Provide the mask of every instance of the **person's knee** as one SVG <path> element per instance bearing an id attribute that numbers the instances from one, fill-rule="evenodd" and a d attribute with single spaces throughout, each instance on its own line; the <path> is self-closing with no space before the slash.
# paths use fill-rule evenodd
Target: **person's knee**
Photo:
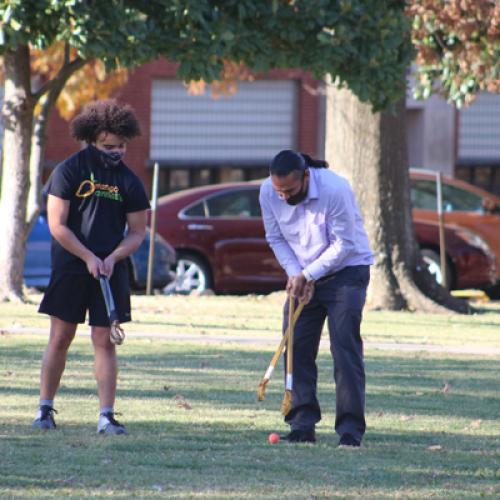
<path id="1" fill-rule="evenodd" d="M 54 349 L 60 351 L 67 351 L 73 340 L 76 332 L 77 325 L 72 324 L 58 320 L 56 321 L 52 321 L 50 336 L 49 341 L 49 346 Z"/>
<path id="2" fill-rule="evenodd" d="M 93 326 L 91 329 L 91 336 L 92 342 L 95 348 L 110 350 L 114 349 L 114 345 L 110 342 L 110 329 L 106 327 L 97 327 Z"/>
<path id="3" fill-rule="evenodd" d="M 67 335 L 61 334 L 63 335 L 56 335 L 51 337 L 49 344 L 52 348 L 52 349 L 63 352 L 66 352 L 69 348 L 73 339 L 73 335 Z"/>

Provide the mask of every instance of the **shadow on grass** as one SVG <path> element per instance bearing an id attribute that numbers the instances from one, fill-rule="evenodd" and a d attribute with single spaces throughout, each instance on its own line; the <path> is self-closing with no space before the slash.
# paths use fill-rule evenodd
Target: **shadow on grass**
<path id="1" fill-rule="evenodd" d="M 153 344 L 140 344 L 140 352 L 133 353 L 134 346 L 119 354 L 121 369 L 118 391 L 118 405 L 121 398 L 143 401 L 146 408 L 149 400 L 165 401 L 172 405 L 172 397 L 180 393 L 192 406 L 221 405 L 231 409 L 256 407 L 256 389 L 270 358 L 270 350 L 232 349 L 223 347 L 170 344 L 166 341 Z M 497 360 L 471 357 L 466 359 L 444 358 L 423 353 L 411 354 L 378 354 L 371 356 L 369 352 L 366 358 L 367 384 L 367 412 L 390 411 L 396 413 L 488 419 L 498 412 L 498 404 L 493 395 L 498 385 Z M 35 400 L 38 395 L 38 383 L 40 360 L 34 360 L 32 345 L 11 346 L 0 358 L 0 396 L 5 397 L 10 395 L 25 396 Z M 88 397 L 96 394 L 93 378 L 93 353 L 83 353 L 81 345 L 70 354 L 58 399 L 68 396 L 75 397 Z M 319 393 L 321 402 L 328 412 L 332 411 L 334 392 L 331 357 L 323 352 L 318 359 L 320 378 Z M 283 391 L 282 379 L 278 370 L 268 387 L 267 400 L 260 407 L 278 407 Z M 16 376 L 3 376 L 10 370 L 16 370 Z M 444 382 L 452 388 L 443 393 Z M 33 382 L 29 386 L 25 379 Z"/>
<path id="2" fill-rule="evenodd" d="M 0 440 L 13 451 L 0 459 L 1 469 L 0 488 L 14 488 L 19 492 L 26 489 L 37 491 L 42 494 L 70 488 L 72 492 L 113 490 L 115 494 L 129 495 L 144 488 L 155 489 L 159 485 L 165 490 L 171 489 L 176 494 L 207 491 L 207 495 L 226 492 L 252 494 L 257 497 L 273 490 L 270 485 L 281 483 L 281 498 L 302 498 L 316 494 L 323 498 L 336 494 L 364 496 L 381 488 L 386 494 L 404 493 L 405 489 L 443 488 L 450 491 L 450 496 L 471 491 L 487 491 L 495 482 L 494 452 L 496 435 L 484 435 L 479 437 L 450 432 L 444 433 L 410 431 L 402 432 L 372 432 L 367 435 L 364 446 L 356 451 L 336 448 L 337 438 L 333 432 L 319 432 L 317 445 L 290 445 L 283 443 L 273 446 L 267 444 L 267 430 L 249 428 L 246 424 L 214 423 L 207 425 L 170 420 L 152 423 L 129 421 L 130 436 L 123 437 L 103 437 L 94 435 L 88 426 L 68 424 L 65 429 L 43 434 L 28 432 L 24 426 L 13 426 Z M 52 458 L 47 462 L 47 452 Z"/>

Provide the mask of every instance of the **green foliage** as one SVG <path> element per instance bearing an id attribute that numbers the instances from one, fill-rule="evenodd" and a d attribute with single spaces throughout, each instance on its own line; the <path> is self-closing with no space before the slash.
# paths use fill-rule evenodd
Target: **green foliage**
<path id="1" fill-rule="evenodd" d="M 153 47 L 145 43 L 149 30 L 159 28 L 151 25 L 139 10 L 121 1 L 71 0 L 11 0 L 0 2 L 0 13 L 2 17 L 0 47 L 1 52 L 14 48 L 20 44 L 30 44 L 33 48 L 45 49 L 57 41 L 65 41 L 84 59 L 98 58 L 105 62 L 108 68 L 113 68 L 118 63 L 125 66 L 136 64 L 146 61 L 157 54 Z"/>
<path id="2" fill-rule="evenodd" d="M 241 62 L 254 71 L 266 71 L 276 68 L 301 68 L 311 71 L 317 78 L 329 73 L 339 86 L 346 85 L 363 101 L 370 101 L 377 110 L 403 97 L 405 83 L 402 76 L 412 57 L 408 22 L 401 2 L 387 3 L 382 9 L 379 2 L 369 0 L 342 2 L 326 0 L 274 1 L 227 0 L 207 2 L 192 2 L 187 11 L 175 1 L 166 11 L 170 19 L 166 24 L 176 26 L 192 44 L 187 58 L 179 45 L 171 45 L 166 52 L 168 59 L 189 61 L 180 67 L 180 76 L 189 79 L 217 77 L 223 59 Z"/>
<path id="3" fill-rule="evenodd" d="M 45 48 L 57 40 L 67 41 L 84 59 L 101 58 L 110 69 L 117 64 L 131 66 L 161 55 L 180 63 L 178 74 L 181 79 L 210 81 L 218 79 L 225 60 L 243 63 L 253 71 L 265 71 L 275 68 L 299 68 L 310 70 L 317 78 L 329 73 L 338 85 L 346 85 L 363 101 L 370 101 L 376 109 L 382 109 L 403 96 L 405 83 L 402 76 L 412 57 L 408 19 L 404 16 L 403 2 L 385 2 L 383 8 L 377 0 L 298 0 L 294 1 L 276 0 L 147 0 L 112 0 L 104 2 L 93 0 L 13 0 L 0 2 L 2 45 L 3 51 L 20 43 Z"/>

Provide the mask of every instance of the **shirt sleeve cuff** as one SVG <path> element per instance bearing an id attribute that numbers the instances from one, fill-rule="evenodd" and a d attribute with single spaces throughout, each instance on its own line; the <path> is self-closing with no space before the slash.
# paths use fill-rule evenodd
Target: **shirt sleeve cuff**
<path id="1" fill-rule="evenodd" d="M 306 279 L 307 282 L 313 281 L 314 279 L 310 273 L 305 268 L 304 270 L 303 268 L 302 273 Z"/>

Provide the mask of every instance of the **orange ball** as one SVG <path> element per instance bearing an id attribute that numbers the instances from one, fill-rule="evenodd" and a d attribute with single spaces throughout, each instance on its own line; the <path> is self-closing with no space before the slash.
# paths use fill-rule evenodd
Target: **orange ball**
<path id="1" fill-rule="evenodd" d="M 279 434 L 275 433 L 270 433 L 268 437 L 268 440 L 270 444 L 275 444 L 279 442 L 280 441 L 280 437 Z"/>

